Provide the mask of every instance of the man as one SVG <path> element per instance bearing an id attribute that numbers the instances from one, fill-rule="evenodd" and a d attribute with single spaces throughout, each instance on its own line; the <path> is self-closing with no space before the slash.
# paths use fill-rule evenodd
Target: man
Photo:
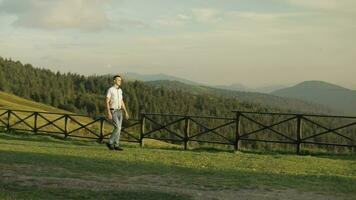
<path id="1" fill-rule="evenodd" d="M 109 140 L 107 144 L 107 147 L 111 150 L 120 150 L 118 151 L 124 150 L 119 146 L 119 142 L 120 136 L 123 117 L 123 113 L 124 113 L 125 119 L 129 119 L 129 115 L 126 108 L 125 104 L 123 100 L 122 89 L 120 88 L 122 79 L 119 75 L 115 75 L 113 78 L 114 85 L 110 88 L 108 89 L 105 102 L 106 112 L 107 118 L 113 122 L 114 128 L 114 129 Z"/>

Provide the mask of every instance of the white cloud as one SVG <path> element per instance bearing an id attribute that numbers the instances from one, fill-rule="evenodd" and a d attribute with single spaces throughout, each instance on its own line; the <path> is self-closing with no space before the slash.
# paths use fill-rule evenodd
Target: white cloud
<path id="1" fill-rule="evenodd" d="M 172 17 L 173 16 L 167 17 L 160 17 L 159 19 L 155 20 L 155 23 L 165 26 L 180 26 L 185 25 L 188 23 L 196 22 L 200 23 L 207 24 L 218 22 L 222 19 L 221 18 L 220 14 L 224 14 L 218 10 L 209 8 L 197 8 L 189 11 L 185 13 L 178 14 Z"/>
<path id="2" fill-rule="evenodd" d="M 294 4 L 299 5 L 306 7 L 316 8 L 321 9 L 326 9 L 328 10 L 336 8 L 338 4 L 337 2 L 341 0 L 289 0 L 290 2 Z"/>
<path id="3" fill-rule="evenodd" d="M 13 0 L 0 0 L 0 23 L 1 28 L 0 35 L 0 56 L 13 57 L 41 66 L 88 74 L 110 71 L 135 71 L 141 73 L 170 73 L 203 82 L 212 82 L 217 81 L 216 77 L 225 77 L 222 82 L 236 82 L 236 80 L 250 84 L 270 81 L 265 79 L 266 75 L 277 82 L 282 81 L 287 82 L 294 77 L 293 81 L 305 75 L 305 69 L 309 67 L 312 72 L 307 74 L 315 79 L 319 79 L 321 73 L 334 75 L 334 70 L 339 70 L 339 80 L 349 80 L 354 82 L 351 76 L 355 73 L 354 65 L 356 52 L 354 38 L 356 27 L 353 22 L 354 17 L 350 13 L 356 6 L 352 6 L 356 0 L 315 0 L 296 0 L 274 1 L 277 8 L 288 7 L 291 12 L 284 11 L 276 12 L 275 8 L 266 7 L 262 10 L 253 3 L 247 8 L 226 1 L 221 7 L 215 4 L 203 3 L 205 7 L 200 8 L 186 2 L 177 1 L 173 3 L 165 0 L 151 2 L 150 7 L 141 0 L 120 2 L 120 0 Z M 53 31 L 49 32 L 38 29 L 64 29 L 95 30 L 104 29 L 108 26 L 112 29 L 96 34 L 85 34 L 81 31 Z M 37 29 L 24 29 L 13 27 L 14 22 L 18 26 L 32 27 Z M 140 27 L 139 31 L 131 30 Z M 200 77 L 201 71 L 206 72 Z"/>
<path id="4" fill-rule="evenodd" d="M 218 10 L 209 8 L 201 8 L 197 9 L 192 9 L 192 13 L 195 18 L 200 22 L 207 23 L 215 22 L 220 20 L 219 16 L 220 12 Z"/>
<path id="5" fill-rule="evenodd" d="M 232 19 L 240 18 L 252 20 L 257 21 L 274 21 L 288 18 L 295 17 L 305 16 L 312 13 L 301 12 L 297 12 L 281 13 L 263 13 L 251 11 L 238 11 L 240 12 L 235 11 L 233 12 L 229 12 L 224 15 L 224 17 L 231 20 Z"/>
<path id="6" fill-rule="evenodd" d="M 156 23 L 163 26 L 181 26 L 186 24 L 191 18 L 191 16 L 183 14 L 177 14 L 176 16 L 172 17 L 160 17 L 159 19 L 155 20 L 155 24 Z"/>
<path id="7" fill-rule="evenodd" d="M 17 20 L 14 23 L 14 25 L 42 29 L 69 29 L 92 30 L 99 30 L 109 26 L 109 21 L 105 13 L 105 4 L 109 1 L 91 0 L 67 0 L 55 1 L 33 0 L 24 1 L 18 0 L 4 0 L 0 5 L 1 12 L 17 16 Z"/>
<path id="8" fill-rule="evenodd" d="M 343 12 L 349 12 L 355 13 L 356 11 L 356 1 L 354 0 L 287 0 L 292 4 L 302 6 L 302 7 L 314 9 L 324 11 Z"/>

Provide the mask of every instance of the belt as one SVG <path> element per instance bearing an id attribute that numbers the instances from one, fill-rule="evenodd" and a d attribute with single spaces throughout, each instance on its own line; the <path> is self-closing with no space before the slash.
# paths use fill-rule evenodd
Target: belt
<path id="1" fill-rule="evenodd" d="M 120 110 L 122 109 L 118 109 L 111 108 L 109 109 L 113 111 L 116 110 Z"/>

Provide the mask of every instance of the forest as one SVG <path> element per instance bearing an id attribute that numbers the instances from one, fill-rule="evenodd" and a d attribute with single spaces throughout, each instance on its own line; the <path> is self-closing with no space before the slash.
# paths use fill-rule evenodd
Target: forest
<path id="1" fill-rule="evenodd" d="M 104 102 L 106 91 L 112 84 L 112 75 L 101 75 L 85 76 L 73 73 L 62 73 L 34 67 L 30 64 L 23 64 L 19 61 L 14 61 L 0 57 L 0 90 L 17 95 L 21 97 L 43 103 L 75 113 L 88 115 L 94 118 L 98 118 L 104 116 Z M 141 81 L 126 81 L 124 76 L 122 87 L 127 106 L 132 119 L 140 119 L 140 113 L 159 113 L 185 115 L 202 116 L 236 117 L 232 110 L 266 112 L 298 112 L 298 108 L 291 105 L 288 110 L 241 100 L 237 97 L 210 93 L 190 93 L 189 90 L 170 89 L 163 86 L 158 87 Z M 274 131 L 266 128 L 244 117 L 241 122 L 240 131 L 246 141 L 241 145 L 250 148 L 273 148 L 277 146 L 286 149 L 294 149 L 294 145 L 259 143 L 251 140 L 265 140 L 284 141 L 285 137 L 279 135 Z M 308 117 L 308 119 L 316 123 L 304 120 L 303 131 L 303 137 L 309 137 L 326 130 L 352 123 L 353 119 Z M 338 130 L 337 134 L 330 133 L 311 138 L 305 142 L 327 143 L 351 145 L 355 142 L 354 125 L 346 128 Z M 297 133 L 296 120 L 272 127 L 288 137 L 296 139 Z M 249 114 L 253 119 L 266 125 L 286 120 L 286 116 L 272 116 Z M 218 130 L 231 141 L 235 141 L 235 126 L 233 124 Z M 194 138 L 198 140 L 219 142 L 222 138 L 211 133 Z M 208 127 L 215 127 L 224 122 L 217 120 L 196 120 L 200 123 L 204 124 Z M 207 129 L 200 126 L 196 123 L 191 124 L 191 133 L 199 133 Z M 160 131 L 150 135 L 160 140 L 169 138 L 169 134 Z M 154 119 L 163 124 L 176 119 L 171 117 L 155 116 Z M 184 123 L 178 123 L 172 127 L 179 135 L 184 133 Z M 154 124 L 146 123 L 147 131 L 156 128 Z M 263 129 L 255 134 L 249 134 L 261 128 Z M 316 124 L 324 124 L 326 129 Z M 334 146 L 329 148 L 327 150 L 335 150 Z M 344 135 L 352 140 L 339 136 Z"/>

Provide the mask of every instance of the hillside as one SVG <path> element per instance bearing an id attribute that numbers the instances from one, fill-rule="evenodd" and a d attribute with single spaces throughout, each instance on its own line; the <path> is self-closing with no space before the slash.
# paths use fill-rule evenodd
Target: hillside
<path id="1" fill-rule="evenodd" d="M 182 78 L 177 77 L 164 74 L 144 74 L 146 75 L 135 73 L 125 73 L 124 76 L 127 77 L 132 80 L 138 80 L 146 82 L 147 81 L 155 81 L 162 80 L 177 81 L 188 84 L 193 85 L 202 85 L 200 84 L 195 82 Z"/>
<path id="2" fill-rule="evenodd" d="M 278 90 L 271 94 L 277 95 L 283 97 L 287 97 L 299 99 L 307 101 L 324 105 L 334 109 L 339 110 L 346 114 L 351 115 L 356 115 L 356 91 L 352 90 L 333 84 L 325 82 L 319 81 L 306 81 L 289 88 Z"/>
<path id="3" fill-rule="evenodd" d="M 12 94 L 1 91 L 0 92 L 0 109 L 22 110 L 34 111 L 45 112 L 68 113 L 70 113 L 68 111 L 61 109 L 56 108 L 45 104 L 36 102 L 26 99 L 17 96 Z"/>
<path id="4" fill-rule="evenodd" d="M 196 86 L 199 90 L 207 90 L 208 92 L 203 92 L 196 93 L 192 90 L 172 90 L 166 85 L 162 87 L 153 86 L 145 82 L 137 81 L 126 81 L 124 76 L 123 91 L 124 89 L 124 97 L 127 101 L 132 118 L 139 118 L 139 114 L 143 112 L 160 113 L 169 113 L 199 115 L 222 116 L 232 116 L 232 110 L 262 111 L 285 112 L 304 112 L 325 113 L 328 109 L 315 106 L 304 108 L 300 106 L 294 106 L 292 102 L 286 101 L 279 97 L 270 100 L 270 104 L 266 103 L 268 99 L 266 95 L 256 93 L 252 95 L 249 93 L 240 93 L 241 96 L 231 95 L 231 91 L 223 90 L 219 90 L 219 92 L 210 92 L 211 88 Z M 68 73 L 64 74 L 44 69 L 36 68 L 29 64 L 23 64 L 19 61 L 14 61 L 7 59 L 0 58 L 0 91 L 4 91 L 12 94 L 76 113 L 87 114 L 93 117 L 103 116 L 104 110 L 104 99 L 106 91 L 111 85 L 112 81 L 110 75 L 102 76 L 91 76 L 87 77 L 77 74 Z M 16 74 L 16 79 L 13 78 L 13 74 Z M 278 98 L 283 101 L 276 101 Z"/>
<path id="5" fill-rule="evenodd" d="M 272 92 L 286 87 L 287 86 L 281 85 L 271 85 L 262 87 L 252 88 L 246 86 L 241 84 L 233 84 L 229 85 L 223 85 L 213 86 L 213 87 L 221 89 L 231 90 L 234 91 L 249 92 L 253 92 L 264 93 L 268 94 Z"/>
<path id="6" fill-rule="evenodd" d="M 124 145 L 124 151 L 119 153 L 106 150 L 106 146 L 95 143 L 56 139 L 42 136 L 29 136 L 22 134 L 6 134 L 0 133 L 0 199 L 131 199 L 143 199 L 147 200 L 166 199 L 186 200 L 190 199 L 207 200 L 219 199 L 230 200 L 235 198 L 261 200 L 283 199 L 296 200 L 302 199 L 313 200 L 322 200 L 326 199 L 341 200 L 355 199 L 356 191 L 355 155 L 335 156 L 322 155 L 306 156 L 299 156 L 284 154 L 268 154 L 249 152 L 242 152 L 236 153 L 220 151 L 183 151 L 175 149 L 167 149 L 139 148 L 135 145 Z"/>
<path id="7" fill-rule="evenodd" d="M 237 92 L 209 87 L 205 86 L 185 84 L 177 81 L 157 81 L 153 82 L 131 81 L 127 81 L 124 76 L 123 83 L 124 97 L 128 105 L 128 109 L 132 118 L 138 119 L 140 114 L 144 112 L 149 113 L 169 113 L 195 115 L 222 116 L 230 117 L 233 115 L 232 110 L 254 111 L 267 112 L 281 112 L 331 114 L 339 114 L 339 113 L 325 106 L 294 99 L 259 93 L 245 92 Z M 104 104 L 105 94 L 107 90 L 112 84 L 111 76 L 107 75 L 99 76 L 95 75 L 86 77 L 78 74 L 54 72 L 47 69 L 36 68 L 29 64 L 23 64 L 19 61 L 13 61 L 10 59 L 4 59 L 0 57 L 0 91 L 14 94 L 20 97 L 43 103 L 61 109 L 75 113 L 89 115 L 94 118 L 103 116 L 104 112 Z M 16 74 L 16 79 L 13 78 L 13 74 Z"/>
<path id="8" fill-rule="evenodd" d="M 286 112 L 292 112 L 315 113 L 321 113 L 328 114 L 332 113 L 337 114 L 338 112 L 336 109 L 334 110 L 326 106 L 321 105 L 316 103 L 308 102 L 292 98 L 284 97 L 279 97 L 279 96 L 260 93 L 254 92 L 244 92 L 234 91 L 223 89 L 217 89 L 217 88 L 199 85 L 191 85 L 183 83 L 178 81 L 161 80 L 159 81 L 149 81 L 144 83 L 159 88 L 167 88 L 174 91 L 183 91 L 192 93 L 198 95 L 216 95 L 225 97 L 238 99 L 239 101 L 248 102 L 258 105 L 280 109 Z"/>

